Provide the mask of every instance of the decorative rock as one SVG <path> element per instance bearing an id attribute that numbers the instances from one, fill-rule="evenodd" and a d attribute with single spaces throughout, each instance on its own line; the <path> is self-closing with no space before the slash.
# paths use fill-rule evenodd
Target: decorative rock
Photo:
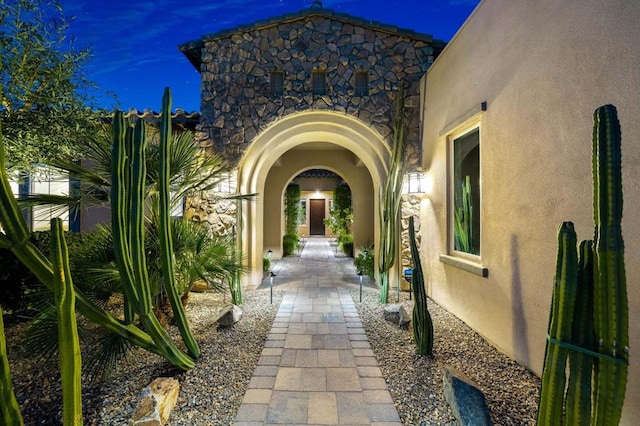
<path id="1" fill-rule="evenodd" d="M 383 315 L 385 320 L 403 327 L 411 321 L 411 314 L 409 314 L 403 305 L 399 304 L 390 304 L 384 307 Z"/>
<path id="2" fill-rule="evenodd" d="M 141 392 L 139 401 L 132 417 L 129 423 L 130 426 L 162 426 L 166 423 L 177 400 L 179 391 L 179 384 L 177 380 L 172 378 L 159 378 L 155 380 Z"/>
<path id="3" fill-rule="evenodd" d="M 399 321 L 398 325 L 401 327 L 404 327 L 408 325 L 411 321 L 412 317 L 411 313 L 409 313 L 403 305 L 400 305 L 399 312 Z"/>
<path id="4" fill-rule="evenodd" d="M 218 320 L 218 324 L 223 327 L 229 327 L 235 324 L 241 319 L 242 315 L 242 311 L 240 307 L 233 305 L 231 309 L 227 312 Z"/>
<path id="5" fill-rule="evenodd" d="M 399 304 L 390 304 L 384 307 L 383 315 L 385 320 L 394 324 L 399 324 L 400 320 L 400 312 L 399 312 L 401 305 Z"/>
<path id="6" fill-rule="evenodd" d="M 462 426 L 491 426 L 492 424 L 488 408 L 483 393 L 474 385 L 470 379 L 461 373 L 451 368 L 446 368 L 443 378 L 445 398 L 458 422 Z"/>

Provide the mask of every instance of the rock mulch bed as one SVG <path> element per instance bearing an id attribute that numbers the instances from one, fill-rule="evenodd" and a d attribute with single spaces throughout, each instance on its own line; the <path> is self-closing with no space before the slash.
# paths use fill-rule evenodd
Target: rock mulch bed
<path id="1" fill-rule="evenodd" d="M 366 332 L 403 424 L 410 425 L 455 425 L 455 420 L 443 396 L 443 375 L 446 367 L 451 367 L 464 373 L 474 381 L 483 392 L 487 401 L 493 422 L 497 425 L 534 425 L 536 418 L 540 381 L 535 375 L 497 350 L 460 320 L 429 300 L 429 310 L 433 320 L 435 336 L 433 357 L 424 357 L 417 355 L 411 328 L 403 329 L 384 320 L 383 315 L 384 306 L 377 301 L 380 292 L 374 291 L 364 291 L 362 303 L 358 303 L 359 295 L 354 291 L 352 295 Z M 400 301 L 411 312 L 413 303 L 404 292 Z M 390 301 L 396 302 L 396 293 L 390 295 Z"/>
<path id="2" fill-rule="evenodd" d="M 88 381 L 83 382 L 83 404 L 86 425 L 121 425 L 127 423 L 134 410 L 140 391 L 158 376 L 173 376 L 180 381 L 180 394 L 168 425 L 230 425 L 240 404 L 277 311 L 282 294 L 274 292 L 274 304 L 270 305 L 268 291 L 255 291 L 246 294 L 242 320 L 231 328 L 217 329 L 214 311 L 217 304 L 204 296 L 194 295 L 188 306 L 188 314 L 203 353 L 194 369 L 183 373 L 175 371 L 158 356 L 135 349 L 125 365 L 110 379 L 98 385 L 90 385 Z M 421 357 L 416 354 L 410 330 L 403 330 L 385 321 L 382 312 L 384 306 L 377 302 L 378 291 L 364 291 L 362 304 L 358 303 L 358 295 L 354 293 L 353 298 L 403 423 L 409 425 L 453 425 L 454 420 L 442 394 L 442 379 L 445 367 L 453 367 L 471 377 L 484 392 L 495 425 L 534 425 L 538 398 L 539 379 L 527 370 L 497 351 L 463 323 L 433 303 L 428 306 L 433 317 L 436 336 L 434 357 Z M 55 363 L 47 364 L 25 357 L 19 350 L 18 338 L 24 331 L 23 325 L 7 329 L 14 384 L 26 425 L 60 425 L 61 395 Z M 411 308 L 411 301 L 401 300 L 407 307 Z"/>
<path id="3" fill-rule="evenodd" d="M 243 397 L 276 314 L 282 295 L 274 291 L 274 303 L 270 305 L 268 291 L 246 292 L 242 318 L 234 327 L 218 329 L 216 309 L 219 304 L 216 300 L 205 295 L 192 294 L 187 308 L 187 314 L 200 346 L 201 354 L 195 368 L 187 372 L 174 371 L 161 357 L 135 348 L 124 365 L 110 378 L 101 384 L 92 386 L 88 380 L 83 380 L 83 412 L 86 425 L 126 425 L 135 409 L 140 391 L 158 376 L 174 376 L 180 383 L 180 392 L 178 400 L 169 420 L 169 425 L 227 425 L 231 424 Z M 7 329 L 7 339 L 11 342 L 10 357 L 14 386 L 26 425 L 61 425 L 61 393 L 54 361 L 46 368 L 35 367 L 34 360 L 21 355 L 16 343 L 24 328 Z"/>

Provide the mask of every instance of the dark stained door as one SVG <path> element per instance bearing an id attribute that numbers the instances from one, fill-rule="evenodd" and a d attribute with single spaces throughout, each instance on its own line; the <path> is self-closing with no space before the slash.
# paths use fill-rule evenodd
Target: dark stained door
<path id="1" fill-rule="evenodd" d="M 325 199 L 311 199 L 310 202 L 310 235 L 325 235 L 325 226 L 323 220 L 325 217 Z"/>

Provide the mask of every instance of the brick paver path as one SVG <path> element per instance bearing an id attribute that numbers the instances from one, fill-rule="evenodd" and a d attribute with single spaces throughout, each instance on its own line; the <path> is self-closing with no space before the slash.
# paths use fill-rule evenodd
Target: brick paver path
<path id="1" fill-rule="evenodd" d="M 300 257 L 288 257 L 279 261 L 275 267 L 274 287 L 286 292 L 233 425 L 293 424 L 300 425 L 402 425 L 357 313 L 349 289 L 357 288 L 357 281 L 351 259 L 336 258 L 327 238 L 309 238 Z"/>

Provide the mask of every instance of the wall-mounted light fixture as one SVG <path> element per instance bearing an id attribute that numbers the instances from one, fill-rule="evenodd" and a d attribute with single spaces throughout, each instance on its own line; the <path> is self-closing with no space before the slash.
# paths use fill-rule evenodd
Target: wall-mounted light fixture
<path id="1" fill-rule="evenodd" d="M 427 173 L 419 171 L 416 171 L 407 173 L 405 183 L 403 189 L 403 193 L 408 194 L 427 194 L 431 191 L 429 178 Z"/>

